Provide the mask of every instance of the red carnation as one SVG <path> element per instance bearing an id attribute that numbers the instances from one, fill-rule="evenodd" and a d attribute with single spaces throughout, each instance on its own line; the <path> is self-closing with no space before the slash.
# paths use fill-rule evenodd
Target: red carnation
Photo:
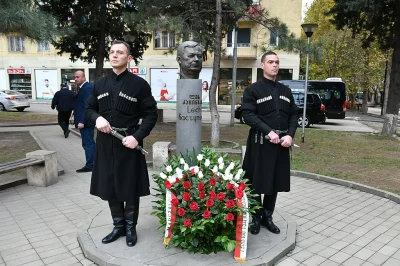
<path id="1" fill-rule="evenodd" d="M 211 208 L 214 204 L 214 200 L 212 199 L 210 199 L 206 201 L 206 204 L 207 208 Z"/>
<path id="2" fill-rule="evenodd" d="M 190 209 L 194 211 L 197 211 L 198 209 L 198 204 L 196 202 L 192 202 L 190 205 Z"/>
<path id="3" fill-rule="evenodd" d="M 205 186 L 203 182 L 200 182 L 198 185 L 198 190 L 201 191 L 205 189 Z"/>
<path id="4" fill-rule="evenodd" d="M 223 201 L 225 198 L 225 194 L 222 192 L 218 193 L 218 196 L 217 196 L 220 201 Z"/>
<path id="5" fill-rule="evenodd" d="M 188 192 L 184 192 L 182 196 L 184 201 L 187 201 L 187 203 L 190 199 L 191 198 L 189 193 Z"/>
<path id="6" fill-rule="evenodd" d="M 183 185 L 185 189 L 190 189 L 191 188 L 191 184 L 190 181 L 185 181 Z"/>
<path id="7" fill-rule="evenodd" d="M 228 200 L 226 203 L 226 207 L 229 208 L 234 208 L 235 207 L 235 203 L 234 200 Z"/>
<path id="8" fill-rule="evenodd" d="M 228 189 L 226 190 L 232 190 L 234 188 L 234 184 L 230 183 L 228 183 L 226 188 Z"/>
<path id="9" fill-rule="evenodd" d="M 212 213 L 208 210 L 205 210 L 203 213 L 203 217 L 206 219 L 210 218 L 211 214 Z"/>
<path id="10" fill-rule="evenodd" d="M 210 186 L 215 186 L 216 184 L 216 180 L 214 178 L 210 178 Z"/>
<path id="11" fill-rule="evenodd" d="M 177 212 L 179 216 L 183 217 L 185 214 L 185 210 L 183 208 L 179 208 Z"/>
<path id="12" fill-rule="evenodd" d="M 179 204 L 179 200 L 177 198 L 173 198 L 171 201 L 172 205 L 174 206 L 178 206 Z"/>
<path id="13" fill-rule="evenodd" d="M 242 191 L 246 188 L 246 184 L 243 182 L 242 181 L 239 185 L 239 189 Z"/>
<path id="14" fill-rule="evenodd" d="M 172 185 L 167 179 L 165 182 L 165 186 L 168 190 L 169 189 L 173 186 Z"/>
<path id="15" fill-rule="evenodd" d="M 232 221 L 234 220 L 234 215 L 232 213 L 228 213 L 225 218 L 227 219 L 225 220 Z"/>
<path id="16" fill-rule="evenodd" d="M 216 195 L 215 191 L 212 191 L 212 189 L 209 193 L 209 198 L 212 199 L 216 199 L 217 196 Z"/>
<path id="17" fill-rule="evenodd" d="M 203 191 L 202 190 L 199 194 L 199 198 L 202 199 L 204 199 L 206 196 L 205 192 Z"/>
<path id="18" fill-rule="evenodd" d="M 242 190 L 236 189 L 235 191 L 235 195 L 237 199 L 242 199 L 242 198 L 244 194 Z"/>
<path id="19" fill-rule="evenodd" d="M 195 175 L 195 171 L 193 167 L 190 171 L 193 177 Z"/>
<path id="20" fill-rule="evenodd" d="M 180 179 L 178 178 L 176 178 L 175 182 L 178 183 L 180 182 Z"/>
<path id="21" fill-rule="evenodd" d="M 192 225 L 191 221 L 188 217 L 188 219 L 185 219 L 184 222 L 184 226 L 189 227 L 193 226 Z"/>

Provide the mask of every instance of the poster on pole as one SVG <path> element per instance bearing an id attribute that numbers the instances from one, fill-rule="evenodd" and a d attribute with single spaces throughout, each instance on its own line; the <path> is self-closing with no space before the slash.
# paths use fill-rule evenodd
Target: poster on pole
<path id="1" fill-rule="evenodd" d="M 157 102 L 168 103 L 176 103 L 177 80 L 179 77 L 179 68 L 171 68 L 167 69 L 163 68 L 162 69 L 152 68 L 150 71 L 151 76 L 150 83 L 152 90 L 153 96 Z"/>
<path id="2" fill-rule="evenodd" d="M 59 90 L 59 83 L 57 77 L 57 70 L 51 70 L 45 69 L 43 70 L 35 70 L 36 95 L 36 98 L 39 99 L 49 100 L 53 99 L 54 94 Z"/>
<path id="3" fill-rule="evenodd" d="M 203 68 L 200 73 L 199 78 L 200 79 L 202 79 L 202 103 L 205 104 L 209 104 L 210 100 L 209 99 L 209 91 L 211 83 L 213 69 L 211 68 Z"/>

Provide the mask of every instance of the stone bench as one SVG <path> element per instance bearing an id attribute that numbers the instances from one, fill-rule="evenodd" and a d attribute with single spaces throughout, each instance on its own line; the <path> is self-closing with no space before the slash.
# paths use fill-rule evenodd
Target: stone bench
<path id="1" fill-rule="evenodd" d="M 27 168 L 27 180 L 29 185 L 39 186 L 46 187 L 53 184 L 57 183 L 58 181 L 57 156 L 55 151 L 38 150 L 26 154 L 26 158 L 0 164 L 0 174 L 2 174 L 23 168 Z M 6 179 L 0 178 L 0 185 L 5 185 L 19 180 Z"/>

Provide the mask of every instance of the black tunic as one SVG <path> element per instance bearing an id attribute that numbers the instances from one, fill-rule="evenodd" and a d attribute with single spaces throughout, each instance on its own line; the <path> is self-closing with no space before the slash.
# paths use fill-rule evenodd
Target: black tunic
<path id="1" fill-rule="evenodd" d="M 86 116 L 94 123 L 99 116 L 103 117 L 109 122 L 112 127 L 121 128 L 127 128 L 127 135 L 132 135 L 139 143 L 139 145 L 143 145 L 143 139 L 150 134 L 157 120 L 157 107 L 149 85 L 145 80 L 131 73 L 126 71 L 117 76 L 114 72 L 96 82 L 94 86 L 93 93 L 88 100 L 88 104 L 86 108 Z M 140 151 L 123 146 L 122 141 L 111 135 L 103 133 L 99 131 L 97 135 L 96 144 L 96 151 L 91 183 L 90 193 L 106 200 L 131 201 L 138 197 L 149 195 L 149 181 L 147 167 L 145 157 Z M 142 117 L 142 123 L 138 125 Z M 123 131 L 119 133 L 124 135 Z"/>
<path id="2" fill-rule="evenodd" d="M 251 180 L 254 193 L 271 195 L 276 192 L 286 191 L 290 191 L 290 160 L 289 149 L 277 144 L 270 143 L 265 137 L 273 130 L 287 130 L 287 133 L 280 134 L 279 136 L 289 135 L 294 137 L 297 126 L 297 107 L 295 103 L 290 89 L 278 82 L 263 78 L 263 80 L 258 81 L 246 88 L 244 92 L 242 108 L 243 119 L 251 128 L 249 132 L 245 157 L 243 164 L 243 168 L 245 171 L 245 178 Z"/>

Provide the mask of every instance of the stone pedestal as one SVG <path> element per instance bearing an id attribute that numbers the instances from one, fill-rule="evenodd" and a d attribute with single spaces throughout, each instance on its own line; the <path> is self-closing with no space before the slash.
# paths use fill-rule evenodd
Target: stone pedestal
<path id="1" fill-rule="evenodd" d="M 177 155 L 181 154 L 186 157 L 187 153 L 193 154 L 193 149 L 196 156 L 201 151 L 201 136 L 202 114 L 202 92 L 201 88 L 202 84 L 202 80 L 198 79 L 179 79 L 177 82 L 177 105 L 176 134 Z"/>
<path id="2" fill-rule="evenodd" d="M 171 142 L 166 142 L 158 141 L 153 144 L 153 170 L 159 170 L 167 160 L 169 156 L 169 149 Z"/>
<path id="3" fill-rule="evenodd" d="M 46 187 L 50 185 L 54 184 L 58 182 L 57 157 L 57 153 L 54 151 L 39 150 L 32 152 L 26 154 L 26 158 L 31 158 L 43 160 L 45 161 L 44 165 L 34 165 L 27 168 L 27 176 L 28 184 L 30 185 Z"/>

